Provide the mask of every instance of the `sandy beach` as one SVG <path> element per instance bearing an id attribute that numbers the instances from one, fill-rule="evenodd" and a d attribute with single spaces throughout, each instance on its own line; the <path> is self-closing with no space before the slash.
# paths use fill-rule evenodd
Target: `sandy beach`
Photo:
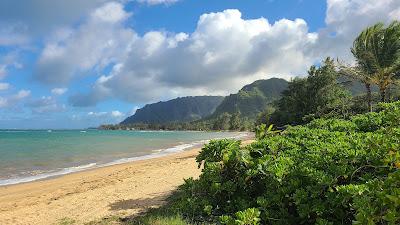
<path id="1" fill-rule="evenodd" d="M 59 224 L 64 220 L 76 221 L 74 224 L 81 224 L 109 216 L 131 216 L 144 211 L 151 207 L 156 207 L 162 205 L 166 197 L 178 186 L 184 182 L 183 178 L 198 177 L 201 171 L 197 166 L 195 158 L 201 148 L 194 149 L 158 158 L 117 165 L 79 172 L 51 179 L 15 185 L 0 187 L 0 224 Z M 242 143 L 244 144 L 251 143 L 250 139 Z"/>

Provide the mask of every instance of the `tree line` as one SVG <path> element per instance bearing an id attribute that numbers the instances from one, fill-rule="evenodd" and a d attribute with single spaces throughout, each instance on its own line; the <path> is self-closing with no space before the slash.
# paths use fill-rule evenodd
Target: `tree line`
<path id="1" fill-rule="evenodd" d="M 307 78 L 295 78 L 289 82 L 288 89 L 283 92 L 281 99 L 273 103 L 269 108 L 259 115 L 256 124 L 274 124 L 278 126 L 304 124 L 316 118 L 341 118 L 345 119 L 353 115 L 361 113 L 374 111 L 375 105 L 380 102 L 390 102 L 398 100 L 400 96 L 399 88 L 400 66 L 400 23 L 396 21 L 387 26 L 381 23 L 376 24 L 363 30 L 354 41 L 351 51 L 355 59 L 355 64 L 347 64 L 339 59 L 335 60 L 329 57 L 324 60 L 319 67 L 313 66 L 309 69 Z M 346 86 L 355 81 L 361 83 L 365 88 L 365 94 L 356 96 L 352 96 Z M 372 92 L 374 86 L 378 90 L 379 96 Z"/>
<path id="2" fill-rule="evenodd" d="M 279 127 L 304 124 L 316 118 L 348 118 L 353 115 L 361 113 L 374 111 L 378 102 L 390 102 L 398 100 L 400 96 L 399 80 L 400 76 L 400 22 L 395 21 L 386 26 L 382 23 L 378 23 L 363 30 L 354 41 L 350 50 L 355 59 L 355 63 L 347 63 L 339 59 L 334 59 L 329 57 L 322 61 L 320 66 L 311 66 L 306 77 L 296 77 L 290 81 L 287 89 L 281 94 L 281 98 L 271 104 L 254 119 L 249 118 L 239 111 L 232 113 L 225 112 L 215 117 L 189 122 L 178 122 L 147 124 L 141 123 L 121 125 L 101 125 L 100 129 L 177 130 L 254 130 L 259 124 L 273 124 Z M 356 81 L 364 86 L 364 94 L 353 96 L 349 90 L 349 86 Z"/>
<path id="3" fill-rule="evenodd" d="M 177 190 L 164 211 L 154 216 L 179 215 L 182 219 L 182 224 L 224 224 L 228 225 L 289 224 L 313 224 L 320 225 L 381 224 L 400 225 L 400 100 L 393 90 L 398 83 L 400 61 L 400 23 L 394 22 L 389 25 L 377 24 L 366 29 L 357 37 L 351 49 L 356 61 L 351 66 L 330 58 L 325 59 L 320 66 L 312 66 L 306 78 L 296 78 L 291 81 L 287 90 L 282 93 L 282 98 L 276 102 L 257 119 L 256 141 L 247 146 L 242 146 L 239 140 L 214 140 L 204 146 L 196 158 L 198 165 L 203 170 L 198 178 L 189 178 Z M 365 88 L 365 95 L 353 97 L 345 87 L 347 79 L 361 81 Z M 274 130 L 274 124 L 286 128 Z M 377 91 L 377 97 L 373 92 L 375 86 Z"/>

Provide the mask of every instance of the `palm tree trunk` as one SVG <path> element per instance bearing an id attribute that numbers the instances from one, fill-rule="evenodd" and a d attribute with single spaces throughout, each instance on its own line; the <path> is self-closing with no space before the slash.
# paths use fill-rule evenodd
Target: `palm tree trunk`
<path id="1" fill-rule="evenodd" d="M 386 98 L 388 102 L 391 102 L 392 101 L 391 96 L 392 92 L 392 88 L 390 84 L 387 89 L 387 94 L 386 92 L 387 97 L 388 98 Z"/>
<path id="2" fill-rule="evenodd" d="M 380 90 L 381 102 L 385 102 L 386 92 L 386 88 L 381 87 Z"/>
<path id="3" fill-rule="evenodd" d="M 369 83 L 365 83 L 365 85 L 367 92 L 367 98 L 368 108 L 369 112 L 372 112 L 372 99 L 371 88 L 371 84 Z"/>

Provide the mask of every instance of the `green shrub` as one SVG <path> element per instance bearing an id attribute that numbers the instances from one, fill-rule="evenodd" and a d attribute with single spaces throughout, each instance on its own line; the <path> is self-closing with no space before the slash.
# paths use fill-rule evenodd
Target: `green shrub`
<path id="1" fill-rule="evenodd" d="M 246 147 L 240 147 L 240 142 L 232 140 L 213 141 L 204 147 L 197 159 L 199 164 L 204 163 L 204 168 L 198 180 L 188 179 L 184 185 L 179 188 L 179 194 L 173 205 L 186 216 L 199 221 L 218 222 L 224 224 L 394 224 L 400 224 L 400 130 L 399 126 L 400 110 L 400 102 L 389 104 L 380 104 L 381 110 L 377 112 L 354 116 L 349 120 L 319 119 L 303 126 L 288 127 L 285 131 L 278 133 L 269 132 L 268 135 L 261 135 L 257 141 Z"/>
<path id="2" fill-rule="evenodd" d="M 312 129 L 323 129 L 331 131 L 348 132 L 352 132 L 356 130 L 357 126 L 354 122 L 346 120 L 340 119 L 317 119 L 313 121 L 312 121 L 308 124 L 305 126 Z"/>

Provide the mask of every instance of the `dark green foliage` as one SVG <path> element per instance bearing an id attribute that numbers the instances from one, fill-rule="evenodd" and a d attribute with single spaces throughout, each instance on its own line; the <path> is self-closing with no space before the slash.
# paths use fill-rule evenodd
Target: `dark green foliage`
<path id="1" fill-rule="evenodd" d="M 214 112 L 216 108 L 222 101 L 224 97 L 220 96 L 197 96 L 195 97 L 184 97 L 171 100 L 164 102 L 160 102 L 147 105 L 144 108 L 138 109 L 134 115 L 129 117 L 122 122 L 121 125 L 134 124 L 164 124 L 174 122 L 185 122 L 197 120 L 210 115 Z"/>
<path id="2" fill-rule="evenodd" d="M 240 130 L 243 125 L 242 126 L 241 114 L 238 112 L 237 112 L 233 114 L 230 119 L 230 129 L 233 130 Z"/>
<path id="3" fill-rule="evenodd" d="M 266 124 L 270 123 L 271 117 L 275 110 L 275 108 L 271 107 L 267 107 L 265 110 L 258 114 L 257 119 L 256 117 L 255 125 L 257 126 L 262 124 Z"/>
<path id="4" fill-rule="evenodd" d="M 182 186 L 173 205 L 186 216 L 202 221 L 214 221 L 226 224 L 357 224 L 400 224 L 400 102 L 388 104 L 380 104 L 377 112 L 354 116 L 347 120 L 341 119 L 317 119 L 303 126 L 288 127 L 285 131 L 275 133 L 263 126 L 265 135 L 257 135 L 261 138 L 249 146 L 241 147 L 239 141 L 229 140 L 212 141 L 202 149 L 197 161 L 204 166 L 201 176 L 196 180 L 190 179 Z"/>
<path id="5" fill-rule="evenodd" d="M 360 73 L 359 80 L 363 80 L 363 83 L 378 85 L 381 99 L 382 103 L 388 100 L 387 92 L 390 86 L 396 84 L 400 69 L 400 21 L 394 21 L 386 27 L 384 23 L 378 23 L 363 30 L 355 40 L 351 49 L 354 56 L 356 58 L 358 70 Z"/>
<path id="6" fill-rule="evenodd" d="M 232 94 L 229 96 L 227 96 L 217 108 L 212 116 L 214 118 L 224 113 L 234 114 L 236 113 L 240 113 L 241 117 L 245 117 L 249 119 L 254 120 L 260 112 L 262 112 L 269 104 L 275 100 L 279 99 L 282 92 L 287 88 L 288 83 L 285 79 L 272 78 L 265 80 L 258 80 L 250 84 L 245 86 L 236 94 Z"/>
<path id="7" fill-rule="evenodd" d="M 230 114 L 225 112 L 218 116 L 214 123 L 213 128 L 215 130 L 229 130 L 230 126 L 231 115 Z"/>
<path id="8" fill-rule="evenodd" d="M 312 66 L 309 71 L 309 76 L 305 78 L 296 78 L 289 83 L 288 89 L 283 92 L 280 100 L 276 102 L 276 111 L 271 116 L 270 123 L 280 126 L 288 124 L 296 125 L 297 124 L 302 124 L 314 118 L 327 117 L 345 117 L 349 114 L 350 104 L 350 93 L 343 88 L 338 82 L 339 75 L 335 68 L 334 62 L 328 57 L 319 68 Z"/>

